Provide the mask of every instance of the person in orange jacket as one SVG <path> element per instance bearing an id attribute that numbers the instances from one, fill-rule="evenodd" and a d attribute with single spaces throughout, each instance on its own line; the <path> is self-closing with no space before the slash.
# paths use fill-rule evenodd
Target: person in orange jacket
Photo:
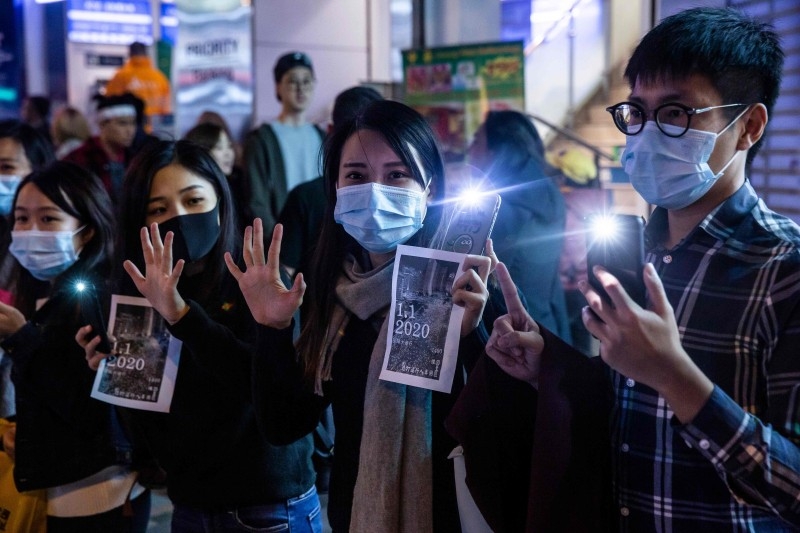
<path id="1" fill-rule="evenodd" d="M 154 125 L 159 123 L 162 117 L 172 114 L 171 99 L 171 88 L 168 80 L 162 72 L 153 66 L 152 62 L 148 55 L 146 46 L 140 42 L 135 42 L 130 45 L 129 58 L 125 65 L 118 70 L 106 86 L 106 96 L 122 95 L 127 92 L 132 93 L 145 102 L 145 114 L 147 118 L 146 130 L 151 133 Z"/>

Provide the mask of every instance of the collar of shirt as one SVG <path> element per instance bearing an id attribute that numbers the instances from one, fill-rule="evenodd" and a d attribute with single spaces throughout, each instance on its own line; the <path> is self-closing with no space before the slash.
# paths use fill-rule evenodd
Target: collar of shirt
<path id="1" fill-rule="evenodd" d="M 758 200 L 757 194 L 748 180 L 732 195 L 709 213 L 691 233 L 681 243 L 688 241 L 698 230 L 702 230 L 715 239 L 722 240 L 727 239 L 739 224 L 752 210 Z M 656 207 L 652 213 L 645 229 L 645 243 L 648 250 L 658 249 L 658 243 L 663 241 L 668 229 L 668 215 L 667 210 L 661 207 Z"/>

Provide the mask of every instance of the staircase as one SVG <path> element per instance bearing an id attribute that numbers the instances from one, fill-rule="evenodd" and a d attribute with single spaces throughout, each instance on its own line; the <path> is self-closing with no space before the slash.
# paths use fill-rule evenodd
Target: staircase
<path id="1" fill-rule="evenodd" d="M 795 0 L 728 0 L 727 4 L 758 18 L 772 23 L 781 37 L 786 57 L 780 96 L 773 111 L 763 145 L 752 166 L 749 178 L 758 193 L 772 209 L 791 218 L 800 224 L 800 3 Z M 576 112 L 573 131 L 579 137 L 603 152 L 616 157 L 615 161 L 599 158 L 601 186 L 608 191 L 609 204 L 614 211 L 645 215 L 649 212 L 648 206 L 632 189 L 619 165 L 618 159 L 625 144 L 625 136 L 617 130 L 605 108 L 628 98 L 629 88 L 622 75 L 624 63 L 610 73 L 608 90 L 601 90 L 584 106 Z M 557 136 L 548 144 L 548 150 L 560 150 L 563 145 L 577 146 L 565 138 Z"/>
<path id="2" fill-rule="evenodd" d="M 581 108 L 575 114 L 573 132 L 580 138 L 613 158 L 597 157 L 598 171 L 602 188 L 607 191 L 607 209 L 614 212 L 647 216 L 649 209 L 647 204 L 633 189 L 619 162 L 619 158 L 625 145 L 625 136 L 615 127 L 610 114 L 605 110 L 609 106 L 628 99 L 630 89 L 622 75 L 624 64 L 613 70 L 610 77 L 608 90 L 601 89 Z M 557 136 L 548 144 L 548 150 L 559 150 L 567 146 L 575 148 L 576 145 L 564 137 Z M 592 157 L 590 150 L 578 147 Z"/>

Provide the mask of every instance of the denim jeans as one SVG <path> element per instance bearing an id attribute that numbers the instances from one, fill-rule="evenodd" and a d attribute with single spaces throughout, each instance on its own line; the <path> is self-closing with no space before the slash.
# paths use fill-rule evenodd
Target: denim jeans
<path id="1" fill-rule="evenodd" d="M 316 489 L 313 485 L 307 492 L 297 497 L 278 503 L 239 508 L 225 511 L 209 511 L 175 504 L 172 515 L 172 533 L 217 533 L 252 532 L 322 533 L 321 507 Z"/>

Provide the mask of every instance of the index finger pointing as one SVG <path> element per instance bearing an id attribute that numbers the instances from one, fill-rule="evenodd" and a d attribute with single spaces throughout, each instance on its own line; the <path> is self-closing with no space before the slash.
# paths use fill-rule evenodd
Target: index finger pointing
<path id="1" fill-rule="evenodd" d="M 514 315 L 521 313 L 527 313 L 519 297 L 516 286 L 513 281 L 504 263 L 499 262 L 495 270 L 509 314 Z"/>

